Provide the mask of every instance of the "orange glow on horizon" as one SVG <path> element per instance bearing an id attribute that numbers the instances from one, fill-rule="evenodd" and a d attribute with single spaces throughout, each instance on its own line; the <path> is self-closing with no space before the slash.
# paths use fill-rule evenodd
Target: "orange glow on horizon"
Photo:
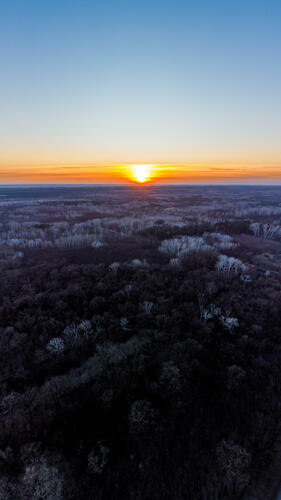
<path id="1" fill-rule="evenodd" d="M 281 164 L 169 164 L 100 164 L 96 165 L 84 164 L 34 164 L 28 165 L 0 165 L 0 184 L 19 183 L 27 184 L 31 183 L 84 184 L 127 184 L 131 183 L 140 184 L 171 184 L 194 183 L 228 183 L 232 184 L 239 183 L 281 183 Z"/>

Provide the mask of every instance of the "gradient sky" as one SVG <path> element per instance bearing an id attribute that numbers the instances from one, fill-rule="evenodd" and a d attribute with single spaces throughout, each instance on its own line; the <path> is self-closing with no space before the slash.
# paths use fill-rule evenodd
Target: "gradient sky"
<path id="1" fill-rule="evenodd" d="M 126 163 L 158 164 L 156 171 L 164 182 L 214 181 L 223 182 L 281 182 L 281 2 L 276 0 L 149 1 L 17 0 L 1 0 L 0 8 L 0 182 L 121 182 L 126 176 Z"/>

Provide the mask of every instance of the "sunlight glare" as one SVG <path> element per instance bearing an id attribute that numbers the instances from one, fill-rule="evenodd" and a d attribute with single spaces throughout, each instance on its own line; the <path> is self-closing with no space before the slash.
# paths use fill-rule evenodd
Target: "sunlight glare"
<path id="1" fill-rule="evenodd" d="M 148 165 L 133 165 L 132 168 L 133 176 L 134 180 L 138 182 L 139 183 L 144 183 L 149 181 L 151 172 L 150 171 L 150 166 Z"/>

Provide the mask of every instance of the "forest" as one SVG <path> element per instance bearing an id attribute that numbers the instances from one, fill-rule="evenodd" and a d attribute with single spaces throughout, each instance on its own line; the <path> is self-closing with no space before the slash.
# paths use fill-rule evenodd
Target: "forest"
<path id="1" fill-rule="evenodd" d="M 0 388 L 0 500 L 274 500 L 281 482 L 280 412 L 281 408 L 281 188 L 268 186 L 106 186 L 0 187 Z"/>

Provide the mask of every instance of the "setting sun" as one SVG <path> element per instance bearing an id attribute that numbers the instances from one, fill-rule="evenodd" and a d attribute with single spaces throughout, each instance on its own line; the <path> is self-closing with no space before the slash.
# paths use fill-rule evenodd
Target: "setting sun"
<path id="1" fill-rule="evenodd" d="M 151 172 L 150 171 L 150 166 L 148 165 L 135 165 L 132 167 L 133 179 L 139 183 L 144 183 L 149 181 L 150 179 Z"/>

